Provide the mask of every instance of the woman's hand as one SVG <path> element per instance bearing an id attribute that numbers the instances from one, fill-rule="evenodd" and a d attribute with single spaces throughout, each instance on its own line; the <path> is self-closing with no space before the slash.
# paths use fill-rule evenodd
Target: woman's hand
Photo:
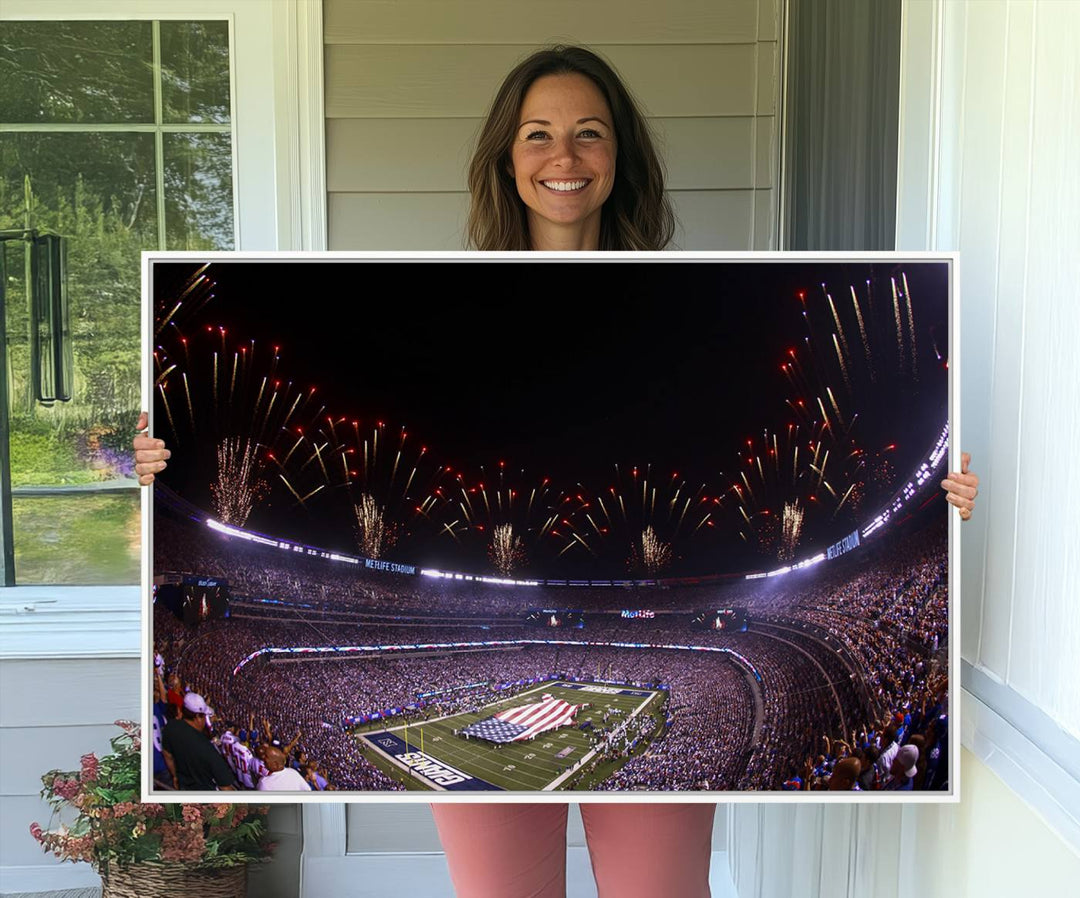
<path id="1" fill-rule="evenodd" d="M 946 500 L 958 508 L 961 519 L 965 521 L 971 518 L 974 502 L 978 492 L 979 479 L 977 475 L 969 472 L 970 453 L 961 453 L 961 472 L 951 472 L 941 485 L 947 492 Z"/>
<path id="2" fill-rule="evenodd" d="M 139 484 L 145 486 L 151 484 L 154 480 L 154 475 L 165 469 L 167 459 L 171 456 L 171 452 L 165 448 L 165 442 L 159 439 L 151 438 L 144 432 L 148 427 L 148 414 L 144 410 L 140 415 L 137 426 L 138 435 L 133 439 L 133 444 L 135 459 L 135 471 L 138 476 Z"/>

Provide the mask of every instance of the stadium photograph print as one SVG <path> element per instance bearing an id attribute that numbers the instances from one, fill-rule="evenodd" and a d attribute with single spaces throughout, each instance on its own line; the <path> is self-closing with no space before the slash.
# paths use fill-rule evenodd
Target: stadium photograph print
<path id="1" fill-rule="evenodd" d="M 948 473 L 953 262 L 950 257 L 608 256 L 183 257 L 161 254 L 146 260 L 154 434 L 168 463 L 153 475 L 150 552 L 154 714 L 165 731 L 189 704 L 244 790 L 347 791 L 351 798 L 421 791 L 430 800 L 560 793 L 631 800 L 674 792 L 878 799 L 897 791 L 936 801 L 956 794 L 949 761 L 952 608 Z M 155 757 L 155 795 L 167 796 L 176 759 Z"/>

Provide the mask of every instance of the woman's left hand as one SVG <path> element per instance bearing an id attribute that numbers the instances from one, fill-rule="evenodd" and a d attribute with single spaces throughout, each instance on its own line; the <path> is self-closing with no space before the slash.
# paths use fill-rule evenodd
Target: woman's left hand
<path id="1" fill-rule="evenodd" d="M 166 448 L 164 441 L 149 437 L 147 432 L 148 424 L 148 413 L 144 410 L 140 415 L 136 428 L 137 434 L 133 441 L 135 464 L 134 469 L 140 485 L 146 486 L 152 483 L 155 479 L 154 475 L 165 469 L 167 459 L 171 457 L 171 452 Z"/>
<path id="2" fill-rule="evenodd" d="M 961 472 L 951 472 L 941 484 L 942 488 L 947 491 L 946 500 L 958 508 L 961 519 L 965 521 L 971 518 L 974 502 L 978 492 L 979 479 L 977 475 L 969 472 L 970 453 L 961 453 Z"/>

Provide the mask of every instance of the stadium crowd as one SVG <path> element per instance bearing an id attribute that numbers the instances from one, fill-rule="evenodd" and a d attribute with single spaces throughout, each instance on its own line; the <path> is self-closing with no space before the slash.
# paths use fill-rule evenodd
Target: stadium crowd
<path id="1" fill-rule="evenodd" d="M 155 521 L 155 568 L 228 579 L 234 598 L 231 617 L 185 626 L 163 608 L 154 609 L 154 642 L 160 665 L 163 715 L 183 716 L 185 694 L 199 695 L 216 711 L 210 722 L 213 742 L 234 767 L 244 766 L 238 785 L 251 788 L 287 767 L 315 789 L 386 790 L 403 788 L 375 765 L 343 722 L 388 715 L 419 720 L 484 708 L 546 677 L 664 686 L 669 695 L 667 722 L 661 727 L 651 715 L 598 735 L 598 763 L 615 758 L 624 762 L 599 788 L 626 790 L 825 788 L 860 766 L 852 782 L 862 788 L 898 788 L 892 762 L 922 764 L 933 774 L 901 778 L 939 789 L 948 779 L 941 743 L 947 746 L 947 682 L 930 674 L 947 637 L 946 562 L 941 533 L 930 528 L 852 559 L 780 578 L 665 589 L 543 589 L 442 581 L 391 573 L 347 569 L 341 563 L 228 538 L 163 515 Z M 752 625 L 744 634 L 691 628 L 687 611 L 736 606 L 747 608 Z M 345 645 L 374 647 L 348 660 L 312 660 L 315 656 L 258 655 L 234 675 L 237 664 L 265 647 L 320 647 Z M 522 612 L 532 607 L 588 607 L 584 629 L 526 626 Z M 653 618 L 628 620 L 600 612 L 626 607 L 665 609 Z M 604 644 L 733 648 L 750 666 L 729 655 L 683 649 L 615 646 Z M 445 643 L 508 641 L 509 646 L 446 648 Z M 170 786 L 164 764 L 156 770 L 162 785 Z M 408 652 L 375 647 L 424 645 Z"/>

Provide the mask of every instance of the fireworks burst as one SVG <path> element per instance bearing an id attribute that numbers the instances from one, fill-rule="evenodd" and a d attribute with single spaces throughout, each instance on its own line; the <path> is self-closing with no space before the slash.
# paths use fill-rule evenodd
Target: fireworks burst
<path id="1" fill-rule="evenodd" d="M 214 513 L 221 522 L 241 528 L 246 522 L 252 510 L 265 493 L 266 485 L 260 476 L 256 449 L 249 441 L 232 438 L 221 441 L 217 447 L 217 475 L 210 488 Z"/>
<path id="2" fill-rule="evenodd" d="M 485 543 L 489 560 L 504 574 L 509 563 L 517 568 L 544 552 L 551 551 L 558 557 L 574 548 L 592 550 L 574 522 L 585 500 L 555 489 L 548 478 L 536 478 L 523 469 L 510 468 L 501 460 L 492 471 L 481 466 L 479 478 L 471 482 L 462 471 L 455 475 L 455 486 L 440 509 L 442 531 L 463 543 L 480 538 Z"/>
<path id="3" fill-rule="evenodd" d="M 363 554 L 372 559 L 379 559 L 397 540 L 392 526 L 387 523 L 383 509 L 378 504 L 372 495 L 361 494 L 360 501 L 354 507 L 357 524 L 357 544 Z"/>
<path id="4" fill-rule="evenodd" d="M 514 535 L 513 524 L 506 523 L 495 526 L 489 546 L 489 557 L 496 569 L 505 577 L 509 577 L 525 560 L 524 546 L 521 537 Z"/>
<path id="5" fill-rule="evenodd" d="M 784 402 L 790 420 L 776 429 L 764 428 L 760 437 L 746 439 L 735 473 L 727 475 L 724 495 L 735 499 L 736 523 L 742 538 L 765 554 L 776 553 L 782 561 L 792 557 L 810 520 L 827 520 L 856 513 L 863 502 L 888 490 L 896 476 L 890 456 L 895 445 L 873 450 L 860 442 L 860 414 L 869 432 L 886 432 L 891 422 L 882 416 L 897 414 L 897 407 L 882 399 L 883 391 L 903 389 L 909 398 L 918 390 L 919 372 L 915 304 L 903 271 L 888 278 L 890 302 L 874 304 L 873 280 L 866 280 L 863 298 L 852 284 L 837 296 L 850 295 L 850 303 L 837 303 L 827 285 L 822 283 L 816 299 L 798 293 L 806 333 L 801 345 L 788 348 L 779 366 L 790 393 Z"/>
<path id="6" fill-rule="evenodd" d="M 582 500 L 580 515 L 583 521 L 582 529 L 589 538 L 620 544 L 630 570 L 645 570 L 654 574 L 671 564 L 677 544 L 702 530 L 714 526 L 714 514 L 720 499 L 708 494 L 704 483 L 694 486 L 675 472 L 668 478 L 653 478 L 651 466 L 630 468 L 628 472 L 616 465 L 616 485 L 596 494 L 595 502 Z"/>
<path id="7" fill-rule="evenodd" d="M 315 457 L 310 453 L 318 446 L 323 446 L 316 460 L 329 485 L 349 496 L 356 515 L 358 548 L 368 557 L 377 558 L 428 524 L 436 526 L 436 510 L 447 502 L 449 489 L 445 482 L 450 472 L 426 446 L 411 437 L 405 425 L 393 429 L 381 420 L 364 427 L 359 419 L 327 417 L 309 438 L 310 448 L 305 450 L 310 465 Z"/>
<path id="8" fill-rule="evenodd" d="M 779 560 L 788 561 L 792 559 L 798 546 L 801 535 L 805 511 L 797 502 L 785 503 L 783 511 L 780 549 L 778 555 Z"/>
<path id="9" fill-rule="evenodd" d="M 632 548 L 632 560 L 631 567 L 643 569 L 651 575 L 656 575 L 665 569 L 670 563 L 673 557 L 671 544 L 661 540 L 656 534 L 652 526 L 646 526 L 641 535 L 640 542 L 635 544 Z"/>
<path id="10" fill-rule="evenodd" d="M 231 477 L 245 476 L 236 489 L 264 483 L 263 470 L 273 465 L 292 499 L 302 505 L 326 486 L 326 471 L 311 468 L 312 457 L 296 454 L 305 433 L 323 410 L 317 401 L 315 387 L 303 390 L 280 376 L 280 347 L 258 347 L 255 342 L 233 342 L 223 326 L 207 326 L 190 339 L 173 327 L 168 330 L 175 340 L 159 343 L 153 354 L 156 372 L 157 405 L 163 410 L 171 432 L 170 444 L 187 452 L 200 453 L 206 445 L 216 447 L 217 465 L 214 491 L 223 498 L 234 490 L 225 481 Z M 251 492 L 251 509 L 270 494 L 265 485 Z M 316 458 L 323 447 L 315 446 L 313 451 Z"/>
<path id="11" fill-rule="evenodd" d="M 362 426 L 360 420 L 328 413 L 317 387 L 297 384 L 283 373 L 281 347 L 237 339 L 225 326 L 201 323 L 188 335 L 180 329 L 186 319 L 178 312 L 194 302 L 196 311 L 212 296 L 205 265 L 186 278 L 177 295 L 161 302 L 157 332 L 161 338 L 154 351 L 156 402 L 170 428 L 169 445 L 196 456 L 207 446 L 231 446 L 221 457 L 243 453 L 226 467 L 219 461 L 214 493 L 224 496 L 244 487 L 242 482 L 230 487 L 226 480 L 247 469 L 250 483 L 262 484 L 250 497 L 253 505 L 270 496 L 263 474 L 271 470 L 270 483 L 282 489 L 292 503 L 306 508 L 313 497 L 342 504 L 340 511 L 354 518 L 360 549 L 369 557 L 380 557 L 411 531 L 413 521 L 428 519 L 441 499 L 434 491 L 443 471 L 425 447 L 410 438 L 405 428 L 390 429 L 381 421 Z"/>
<path id="12" fill-rule="evenodd" d="M 854 447 L 847 431 L 829 421 L 820 405 L 819 417 L 809 419 L 806 424 L 791 422 L 780 434 L 765 428 L 760 439 L 746 438 L 744 451 L 739 454 L 737 473 L 725 475 L 727 484 L 724 495 L 734 498 L 733 506 L 738 516 L 735 521 L 744 540 L 755 545 L 764 554 L 778 553 L 780 558 L 797 546 L 807 510 L 812 508 L 819 514 L 834 511 L 844 499 L 853 473 L 861 464 L 861 449 Z M 796 520 L 788 508 L 798 508 L 797 526 L 789 532 L 787 524 Z M 843 417 L 834 411 L 837 422 Z M 846 454 L 841 447 L 852 447 Z"/>

